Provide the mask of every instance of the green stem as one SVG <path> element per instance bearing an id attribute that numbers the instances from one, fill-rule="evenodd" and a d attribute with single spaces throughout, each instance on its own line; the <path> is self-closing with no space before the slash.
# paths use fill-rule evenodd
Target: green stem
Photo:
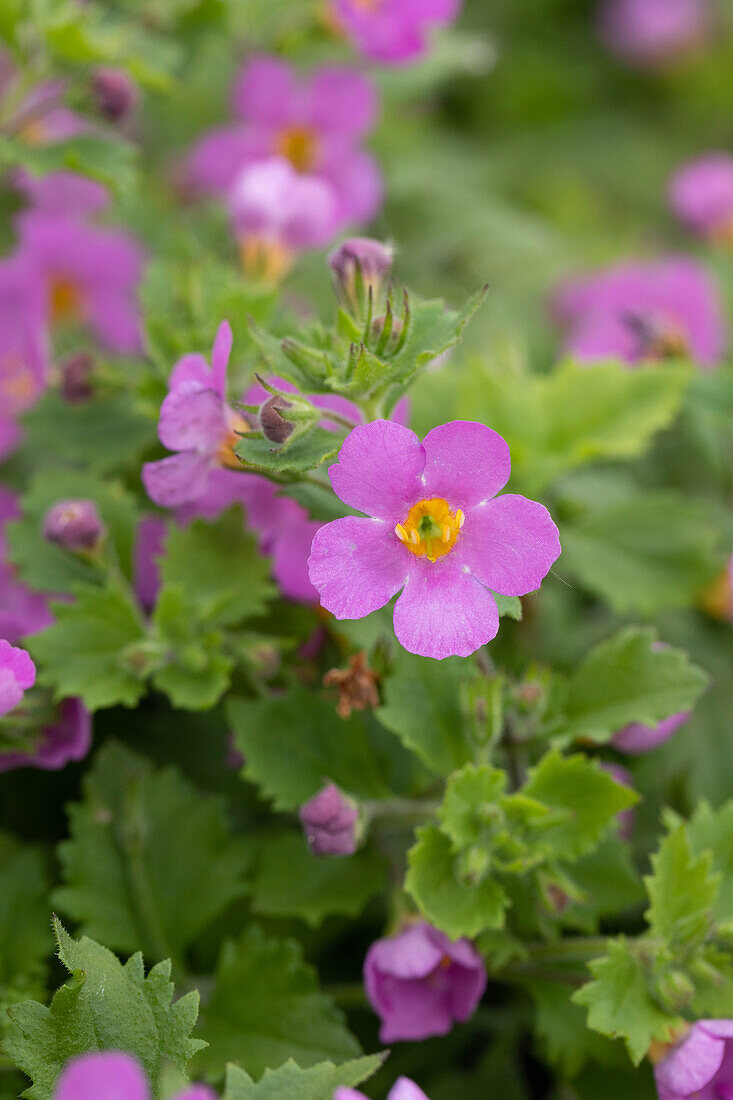
<path id="1" fill-rule="evenodd" d="M 432 816 L 440 806 L 439 800 L 394 798 L 381 800 L 366 801 L 361 803 L 363 809 L 366 815 L 371 818 L 422 818 Z"/>

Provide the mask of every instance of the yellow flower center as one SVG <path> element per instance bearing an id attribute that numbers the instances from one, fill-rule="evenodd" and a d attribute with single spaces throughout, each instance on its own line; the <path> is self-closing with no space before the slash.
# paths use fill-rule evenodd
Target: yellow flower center
<path id="1" fill-rule="evenodd" d="M 242 464 L 235 452 L 235 448 L 241 435 L 249 431 L 250 426 L 243 416 L 230 410 L 228 431 L 222 440 L 217 455 L 219 465 L 227 469 L 242 470 Z"/>
<path id="2" fill-rule="evenodd" d="M 417 556 L 426 556 L 433 562 L 449 553 L 455 544 L 465 519 L 464 513 L 459 509 L 453 512 L 445 499 L 439 498 L 431 498 L 420 501 L 411 508 L 404 522 L 395 526 L 395 533 L 409 551 Z"/>
<path id="3" fill-rule="evenodd" d="M 243 270 L 248 277 L 275 286 L 279 284 L 292 268 L 294 260 L 294 256 L 292 252 L 277 242 L 258 237 L 243 239 L 239 245 L 240 256 Z"/>
<path id="4" fill-rule="evenodd" d="M 54 321 L 65 322 L 79 320 L 82 315 L 82 296 L 79 288 L 74 281 L 64 276 L 54 276 L 51 281 L 51 312 Z"/>
<path id="5" fill-rule="evenodd" d="M 318 136 L 307 126 L 293 126 L 281 130 L 276 139 L 275 145 L 277 153 L 285 157 L 300 172 L 308 172 L 314 167 L 318 150 Z"/>
<path id="6" fill-rule="evenodd" d="M 701 608 L 713 617 L 724 621 L 729 619 L 733 613 L 733 591 L 729 572 L 726 568 L 702 593 L 700 600 Z"/>

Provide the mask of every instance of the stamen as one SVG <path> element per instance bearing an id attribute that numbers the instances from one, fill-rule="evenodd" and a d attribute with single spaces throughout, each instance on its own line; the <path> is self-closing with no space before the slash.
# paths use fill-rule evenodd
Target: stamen
<path id="1" fill-rule="evenodd" d="M 405 519 L 394 527 L 394 532 L 409 552 L 419 556 L 425 556 L 432 564 L 453 550 L 465 518 L 460 508 L 453 512 L 449 503 L 444 498 L 427 498 L 419 501 L 411 507 Z"/>
<path id="2" fill-rule="evenodd" d="M 442 542 L 447 544 L 449 542 L 451 535 L 451 531 L 449 526 L 445 525 L 442 530 Z"/>
<path id="3" fill-rule="evenodd" d="M 456 521 L 458 525 L 459 529 L 463 527 L 465 520 L 465 516 L 462 510 L 459 508 L 455 514 Z"/>
<path id="4" fill-rule="evenodd" d="M 416 528 L 413 527 L 410 532 L 410 536 L 413 544 L 417 546 L 420 540 L 420 536 Z"/>
<path id="5" fill-rule="evenodd" d="M 395 533 L 400 540 L 404 542 L 408 542 L 408 535 L 405 529 L 401 524 L 397 524 L 394 529 Z"/>

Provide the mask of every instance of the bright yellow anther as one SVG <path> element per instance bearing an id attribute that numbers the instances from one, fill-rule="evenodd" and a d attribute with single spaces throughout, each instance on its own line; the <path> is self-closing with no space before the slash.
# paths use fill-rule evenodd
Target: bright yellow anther
<path id="1" fill-rule="evenodd" d="M 426 556 L 431 563 L 451 551 L 456 542 L 465 518 L 463 512 L 459 509 L 454 513 L 446 500 L 439 498 L 431 498 L 420 501 L 411 508 L 405 520 L 395 527 L 395 534 L 410 552 L 418 556 Z"/>
<path id="2" fill-rule="evenodd" d="M 411 540 L 414 545 L 418 545 L 420 541 L 420 536 L 418 532 L 414 527 L 410 531 L 410 536 Z"/>
<path id="3" fill-rule="evenodd" d="M 465 515 L 461 509 L 458 509 L 455 515 L 456 520 L 459 529 L 463 527 L 465 520 Z"/>
<path id="4" fill-rule="evenodd" d="M 397 524 L 394 529 L 397 536 L 402 542 L 408 542 L 408 535 L 405 529 L 401 524 Z"/>

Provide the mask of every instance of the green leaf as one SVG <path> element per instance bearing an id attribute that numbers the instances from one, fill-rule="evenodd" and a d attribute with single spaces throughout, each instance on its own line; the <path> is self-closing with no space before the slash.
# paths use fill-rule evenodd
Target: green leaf
<path id="1" fill-rule="evenodd" d="M 405 890 L 412 896 L 423 915 L 432 923 L 451 938 L 466 936 L 475 938 L 482 930 L 502 929 L 509 900 L 501 885 L 496 880 L 487 877 L 480 882 L 460 881 L 456 874 L 455 860 L 450 839 L 436 827 L 426 826 L 417 831 L 418 840 L 408 854 L 408 872 L 405 882 Z"/>
<path id="2" fill-rule="evenodd" d="M 318 858 L 312 854 L 303 835 L 294 832 L 266 839 L 259 847 L 257 862 L 251 881 L 252 907 L 256 913 L 273 917 L 297 917 L 317 928 L 328 915 L 357 917 L 363 910 L 370 898 L 384 889 L 387 879 L 387 867 L 383 859 L 370 849 L 363 849 L 349 858 Z"/>
<path id="3" fill-rule="evenodd" d="M 686 654 L 671 647 L 655 648 L 655 632 L 650 628 L 628 627 L 618 632 L 592 650 L 570 677 L 560 716 L 556 719 L 561 738 L 573 741 L 581 738 L 603 741 L 629 723 L 637 722 L 653 726 L 673 714 L 691 709 L 709 682 L 707 674 L 690 662 Z"/>
<path id="4" fill-rule="evenodd" d="M 122 952 L 132 952 L 141 947 L 146 957 L 157 960 L 169 956 L 181 962 L 184 952 L 232 901 L 244 894 L 244 874 L 250 857 L 240 841 L 233 839 L 226 825 L 222 800 L 199 792 L 173 768 L 154 769 L 151 763 L 115 742 L 108 742 L 97 756 L 83 783 L 84 801 L 68 805 L 70 836 L 58 849 L 64 885 L 54 892 L 54 904 L 81 926 L 83 932 Z"/>
<path id="5" fill-rule="evenodd" d="M 275 1069 L 291 1058 L 300 1066 L 309 1067 L 327 1059 L 345 1059 L 360 1054 L 359 1045 L 346 1028 L 341 1015 L 327 996 L 319 991 L 316 971 L 303 961 L 300 947 L 296 942 L 267 939 L 258 927 L 251 925 L 237 941 L 229 940 L 224 943 L 218 963 L 214 990 L 203 1017 L 201 1031 L 211 1046 L 198 1057 L 199 1065 L 212 1075 L 219 1075 L 227 1060 L 247 1065 L 249 1073 L 259 1077 L 267 1068 Z"/>
<path id="6" fill-rule="evenodd" d="M 585 586 L 602 597 L 619 613 L 632 611 L 651 614 L 668 607 L 680 607 L 691 603 L 705 584 L 712 580 L 719 565 L 717 546 L 720 535 L 719 524 L 709 505 L 700 500 L 686 498 L 672 491 L 636 492 L 632 497 L 607 503 L 601 501 L 574 520 L 563 525 L 563 568 L 574 573 Z"/>
<path id="7" fill-rule="evenodd" d="M 117 193 L 127 192 L 135 186 L 138 154 L 136 147 L 122 140 L 117 135 L 112 139 L 97 134 L 85 133 L 50 144 L 29 144 L 19 139 L 0 137 L 0 166 L 5 170 L 12 167 L 22 167 L 34 175 L 42 176 L 61 169 L 67 169 L 97 180 Z"/>
<path id="8" fill-rule="evenodd" d="M 298 475 L 313 469 L 336 457 L 344 437 L 317 426 L 300 436 L 289 446 L 278 448 L 259 433 L 249 432 L 241 437 L 234 450 L 243 463 L 243 469 L 253 469 L 271 475 Z"/>
<path id="9" fill-rule="evenodd" d="M 451 840 L 456 850 L 481 842 L 483 838 L 483 827 L 492 821 L 492 809 L 500 812 L 498 804 L 507 782 L 506 774 L 499 769 L 486 765 L 477 767 L 469 765 L 451 776 L 448 782 L 443 803 L 438 812 L 442 830 Z"/>
<path id="10" fill-rule="evenodd" d="M 22 979 L 38 978 L 44 971 L 44 960 L 50 953 L 52 944 L 49 930 L 50 908 L 47 902 L 48 878 L 47 860 L 39 847 L 21 843 L 8 833 L 0 831 L 0 947 L 0 987 Z"/>
<path id="11" fill-rule="evenodd" d="M 264 795 L 272 799 L 276 809 L 294 810 L 320 790 L 328 780 L 359 797 L 378 798 L 389 793 L 377 770 L 376 756 L 367 738 L 363 718 L 358 714 L 344 721 L 337 714 L 331 702 L 298 686 L 282 696 L 255 699 L 229 698 L 227 705 L 228 716 L 235 733 L 236 743 L 246 760 L 244 776 L 259 785 Z"/>
<path id="12" fill-rule="evenodd" d="M 702 802 L 695 811 L 686 828 L 687 836 L 691 850 L 694 855 L 711 852 L 714 870 L 720 873 L 720 891 L 713 905 L 713 915 L 716 922 L 720 923 L 733 921 L 733 801 L 729 801 L 722 806 L 713 810 L 707 802 Z"/>
<path id="13" fill-rule="evenodd" d="M 259 553 L 254 535 L 246 530 L 241 507 L 230 509 L 213 522 L 198 519 L 186 527 L 173 527 L 168 536 L 160 570 L 163 584 L 178 587 L 185 593 L 188 605 L 199 622 L 230 626 L 252 616 L 265 614 L 268 599 L 276 592 L 269 580 L 269 565 Z"/>
<path id="14" fill-rule="evenodd" d="M 537 495 L 562 474 L 598 459 L 629 459 L 644 452 L 654 434 L 671 423 L 680 406 L 691 372 L 686 366 L 648 366 L 642 371 L 630 371 L 625 364 L 609 362 L 592 365 L 563 362 L 548 376 L 506 372 L 501 374 L 479 363 L 457 383 L 461 388 L 456 414 L 484 421 L 505 438 L 512 454 L 512 485 L 531 495 Z"/>
<path id="15" fill-rule="evenodd" d="M 376 711 L 380 722 L 395 735 L 429 767 L 439 775 L 448 775 L 472 759 L 472 749 L 467 738 L 459 704 L 459 690 L 466 677 L 465 662 L 460 658 L 449 658 L 438 665 L 429 659 L 415 656 L 400 649 L 396 654 L 392 673 L 384 682 L 384 704 Z"/>
<path id="16" fill-rule="evenodd" d="M 564 1078 L 574 1078 L 588 1062 L 605 1065 L 624 1064 L 626 1058 L 621 1047 L 588 1028 L 583 1008 L 571 999 L 571 991 L 560 983 L 545 981 L 533 981 L 528 987 L 536 1006 L 535 1030 L 549 1062 L 558 1068 Z"/>
<path id="17" fill-rule="evenodd" d="M 75 942 L 57 920 L 53 920 L 59 959 L 73 977 L 55 993 L 49 1008 L 29 1000 L 8 1010 L 13 1026 L 3 1046 L 4 1051 L 34 1082 L 22 1095 L 32 1100 L 51 1100 L 54 1085 L 64 1064 L 72 1058 L 92 1050 L 125 1050 L 139 1059 L 153 1085 L 155 1100 L 160 1100 L 156 1085 L 163 1062 L 170 1061 L 184 1073 L 187 1063 L 203 1043 L 189 1037 L 198 1013 L 198 993 L 194 991 L 173 1003 L 174 986 L 170 981 L 170 962 L 160 962 L 145 976 L 141 954 L 133 955 L 124 966 L 107 948 L 85 937 Z"/>
<path id="18" fill-rule="evenodd" d="M 267 1069 L 261 1080 L 257 1083 L 243 1070 L 235 1066 L 228 1067 L 224 1100 L 333 1100 L 334 1090 L 339 1087 L 354 1088 L 361 1084 L 378 1070 L 386 1056 L 379 1054 L 360 1058 L 337 1066 L 329 1062 L 323 1062 L 303 1070 L 292 1059 L 277 1069 Z"/>
<path id="19" fill-rule="evenodd" d="M 43 456 L 46 461 L 52 456 L 65 463 L 81 465 L 90 470 L 104 473 L 133 465 L 138 457 L 156 441 L 155 421 L 139 412 L 130 393 L 120 393 L 98 396 L 78 404 L 70 404 L 56 391 L 48 391 L 22 418 L 27 433 L 23 446 L 23 454 Z"/>
<path id="20" fill-rule="evenodd" d="M 53 687 L 56 699 L 79 695 L 90 710 L 121 704 L 131 707 L 137 703 L 145 691 L 145 683 L 125 666 L 123 650 L 144 638 L 138 611 L 126 591 L 111 585 L 106 588 L 74 585 L 75 603 L 57 603 L 52 606 L 57 622 L 28 641 L 28 647 L 34 659 L 42 665 L 40 681 Z"/>
<path id="21" fill-rule="evenodd" d="M 191 614 L 188 601 L 191 597 L 180 587 L 165 587 L 159 594 L 153 618 L 158 643 L 162 652 L 163 666 L 155 669 L 152 677 L 155 687 L 167 694 L 174 706 L 181 709 L 198 710 L 209 709 L 215 705 L 229 685 L 234 660 L 223 651 L 223 637 L 220 631 L 203 628 Z"/>
<path id="22" fill-rule="evenodd" d="M 611 1038 L 624 1038 L 633 1064 L 638 1065 L 647 1052 L 653 1040 L 670 1041 L 674 1030 L 681 1026 L 681 1020 L 664 1012 L 650 995 L 644 963 L 625 937 L 621 936 L 608 942 L 608 954 L 591 962 L 589 966 L 594 978 L 573 995 L 574 1002 L 588 1009 L 588 1026 Z"/>
<path id="23" fill-rule="evenodd" d="M 713 859 L 711 851 L 704 851 L 700 856 L 693 856 L 684 825 L 679 825 L 663 839 L 657 853 L 652 856 L 652 873 L 644 879 L 651 904 L 646 915 L 652 934 L 674 943 L 680 948 L 703 942 L 712 927 L 713 908 L 718 896 L 721 879 L 721 875 L 711 873 Z"/>
<path id="24" fill-rule="evenodd" d="M 420 301 L 411 299 L 410 306 L 411 319 L 408 337 L 401 352 L 389 361 L 388 381 L 393 384 L 407 385 L 423 367 L 459 342 L 465 327 L 484 301 L 488 288 L 484 287 L 468 299 L 460 310 L 447 309 L 443 300 Z"/>
<path id="25" fill-rule="evenodd" d="M 21 501 L 22 518 L 8 525 L 6 531 L 11 557 L 23 580 L 36 589 L 56 593 L 71 592 L 78 583 L 99 584 L 103 578 L 102 569 L 81 556 L 49 542 L 41 536 L 44 517 L 50 507 L 61 500 L 86 499 L 94 502 L 107 530 L 108 545 L 106 553 L 113 556 L 127 575 L 131 574 L 133 547 L 138 514 L 134 499 L 120 483 L 110 479 L 106 480 L 85 471 L 54 468 L 52 476 L 46 467 L 36 474 Z"/>
<path id="26" fill-rule="evenodd" d="M 498 612 L 500 617 L 507 617 L 517 621 L 522 621 L 523 615 L 523 608 L 519 597 L 510 597 L 492 592 L 492 595 L 497 605 Z"/>
<path id="27" fill-rule="evenodd" d="M 564 814 L 565 820 L 543 831 L 542 840 L 559 859 L 573 860 L 592 850 L 611 826 L 619 812 L 632 806 L 638 801 L 638 794 L 629 788 L 618 784 L 597 763 L 580 754 L 564 757 L 556 750 L 552 750 L 530 771 L 529 780 L 520 793 Z"/>

